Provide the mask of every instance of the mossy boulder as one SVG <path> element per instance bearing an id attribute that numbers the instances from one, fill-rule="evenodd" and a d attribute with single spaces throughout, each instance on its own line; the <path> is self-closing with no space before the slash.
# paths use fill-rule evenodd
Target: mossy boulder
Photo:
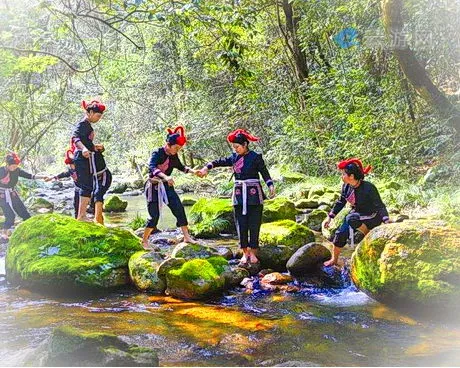
<path id="1" fill-rule="evenodd" d="M 319 184 L 312 186 L 307 197 L 311 199 L 312 198 L 320 197 L 321 196 L 327 192 L 327 188 L 323 185 L 317 185 Z"/>
<path id="2" fill-rule="evenodd" d="M 26 202 L 26 204 L 31 211 L 35 212 L 39 212 L 45 210 L 51 213 L 54 209 L 54 204 L 45 199 L 41 197 L 30 197 Z"/>
<path id="3" fill-rule="evenodd" d="M 106 202 L 105 200 L 104 211 L 107 212 L 122 212 L 126 211 L 127 206 L 129 202 L 121 200 L 119 196 L 110 196 Z"/>
<path id="4" fill-rule="evenodd" d="M 328 213 L 324 211 L 318 209 L 314 209 L 311 213 L 307 214 L 303 220 L 302 220 L 301 224 L 307 227 L 312 230 L 317 231 L 321 231 L 322 225 L 323 220 L 327 217 Z"/>
<path id="5" fill-rule="evenodd" d="M 111 193 L 121 194 L 125 192 L 128 188 L 128 183 L 123 182 L 121 183 L 116 183 L 115 186 L 114 184 L 110 190 Z"/>
<path id="6" fill-rule="evenodd" d="M 322 265 L 324 261 L 330 259 L 331 255 L 330 251 L 326 247 L 321 244 L 317 243 L 310 243 L 303 246 L 296 251 L 287 262 L 286 267 L 290 274 L 294 276 L 304 276 L 309 273 L 313 273 L 318 272 Z"/>
<path id="7" fill-rule="evenodd" d="M 283 220 L 264 224 L 261 225 L 260 236 L 260 241 L 261 245 L 284 245 L 298 249 L 300 246 L 314 241 L 314 235 L 311 230 L 304 226 L 296 223 L 295 221 L 289 220 Z"/>
<path id="8" fill-rule="evenodd" d="M 319 205 L 328 205 L 332 206 L 335 202 L 340 196 L 340 194 L 336 192 L 332 193 L 331 192 L 327 192 L 324 194 L 317 200 Z"/>
<path id="9" fill-rule="evenodd" d="M 304 226 L 290 220 L 284 220 L 275 222 L 263 224 L 261 227 L 260 238 L 260 246 L 258 257 L 263 268 L 270 268 L 277 271 L 284 271 L 286 268 L 286 264 L 289 259 L 295 252 L 298 249 L 305 244 L 310 243 L 314 241 L 314 236 L 313 232 Z"/>
<path id="10" fill-rule="evenodd" d="M 319 205 L 318 201 L 317 200 L 309 199 L 301 199 L 296 202 L 295 203 L 295 207 L 299 209 L 313 209 L 318 207 Z"/>
<path id="11" fill-rule="evenodd" d="M 130 278 L 137 289 L 154 293 L 163 293 L 166 288 L 166 282 L 158 276 L 158 267 L 163 262 L 163 258 L 160 253 L 156 252 L 139 251 L 132 255 L 128 263 Z"/>
<path id="12" fill-rule="evenodd" d="M 193 206 L 197 201 L 198 200 L 192 197 L 184 196 L 181 201 L 184 207 L 185 206 Z"/>
<path id="13" fill-rule="evenodd" d="M 295 221 L 295 217 L 298 212 L 295 207 L 294 203 L 287 198 L 283 197 L 277 197 L 277 198 L 265 201 L 263 211 L 263 222 L 272 222 L 280 220 L 291 220 Z"/>
<path id="14" fill-rule="evenodd" d="M 162 262 L 158 267 L 157 270 L 157 274 L 159 278 L 163 280 L 166 285 L 166 276 L 169 272 L 170 271 L 174 269 L 178 269 L 187 261 L 183 258 L 168 258 Z"/>
<path id="15" fill-rule="evenodd" d="M 352 258 L 352 278 L 357 286 L 377 300 L 396 307 L 401 306 L 408 307 L 412 310 L 428 308 L 436 315 L 447 309 L 455 313 L 460 297 L 460 231 L 446 226 L 443 222 L 429 221 L 405 221 L 405 222 L 379 226 L 371 230 L 354 252 Z"/>
<path id="16" fill-rule="evenodd" d="M 321 230 L 324 237 L 327 239 L 331 240 L 335 233 L 337 229 L 341 226 L 345 219 L 348 214 L 350 213 L 351 209 L 350 207 L 346 206 L 346 207 L 342 209 L 330 223 L 329 228 L 325 228 L 324 225 L 325 221 L 327 221 L 327 218 L 324 219 Z"/>
<path id="17" fill-rule="evenodd" d="M 244 279 L 250 276 L 250 273 L 248 269 L 240 267 L 238 267 L 231 269 L 229 267 L 220 275 L 224 277 L 225 281 L 225 286 L 226 288 L 230 288 L 238 286 L 243 280 Z"/>
<path id="18" fill-rule="evenodd" d="M 187 261 L 179 268 L 175 268 L 166 273 L 167 287 L 166 294 L 183 299 L 192 299 L 194 300 L 205 299 L 222 292 L 225 285 L 225 278 L 222 274 L 228 269 L 228 262 L 222 257 L 213 257 L 206 259 L 195 259 Z"/>
<path id="19" fill-rule="evenodd" d="M 186 243 L 180 243 L 176 245 L 171 254 L 171 258 L 181 258 L 188 259 L 203 258 L 207 258 L 219 255 L 217 249 L 200 244 Z"/>
<path id="20" fill-rule="evenodd" d="M 40 288 L 55 291 L 62 289 L 71 290 L 76 287 L 103 288 L 121 286 L 129 283 L 128 268 L 129 258 L 136 252 L 142 249 L 139 239 L 129 231 L 113 228 L 108 228 L 91 223 L 79 222 L 72 218 L 56 214 L 36 215 L 20 224 L 11 236 L 6 258 L 6 266 L 7 280 L 12 283 L 34 288 Z"/>
<path id="21" fill-rule="evenodd" d="M 235 233 L 235 224 L 233 214 L 233 207 L 230 199 L 224 199 L 214 198 L 210 199 L 206 198 L 201 198 L 192 206 L 190 213 L 190 217 L 193 223 L 190 229 L 193 235 L 200 238 L 210 238 L 217 237 L 221 232 L 230 233 Z"/>
<path id="22" fill-rule="evenodd" d="M 302 181 L 307 179 L 308 178 L 305 174 L 297 172 L 286 172 L 281 174 L 281 180 L 283 183 L 290 184 L 294 184 Z"/>
<path id="23" fill-rule="evenodd" d="M 51 336 L 47 339 L 32 352 L 25 357 L 24 362 L 24 366 L 159 366 L 159 360 L 156 352 L 148 348 L 144 348 L 126 343 L 116 336 L 108 333 L 88 332 L 67 326 L 57 328 L 52 332 Z"/>

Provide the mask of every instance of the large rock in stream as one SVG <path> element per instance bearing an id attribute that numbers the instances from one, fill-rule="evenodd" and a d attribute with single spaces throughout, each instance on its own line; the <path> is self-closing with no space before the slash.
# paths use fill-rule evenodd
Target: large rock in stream
<path id="1" fill-rule="evenodd" d="M 148 348 L 143 348 L 136 345 L 130 345 L 114 335 L 106 333 L 92 332 L 88 332 L 67 326 L 57 328 L 52 332 L 51 336 L 47 339 L 31 353 L 24 357 L 24 366 L 124 366 L 159 366 L 159 360 L 156 352 Z"/>
<path id="2" fill-rule="evenodd" d="M 286 268 L 286 263 L 297 250 L 305 244 L 313 242 L 315 240 L 313 232 L 306 227 L 291 220 L 283 220 L 269 223 L 262 224 L 260 232 L 260 248 L 258 253 L 258 257 L 263 268 L 270 268 L 276 271 L 284 271 Z"/>
<path id="3" fill-rule="evenodd" d="M 272 222 L 280 220 L 291 220 L 295 221 L 295 217 L 298 212 L 299 211 L 295 208 L 295 204 L 287 198 L 282 197 L 278 197 L 273 199 L 265 201 L 263 211 L 263 222 Z"/>
<path id="4" fill-rule="evenodd" d="M 163 256 L 158 252 L 138 251 L 129 259 L 129 273 L 132 281 L 138 290 L 151 292 L 154 293 L 163 293 L 166 288 L 166 283 L 158 274 L 159 265 L 164 261 Z"/>
<path id="5" fill-rule="evenodd" d="M 377 300 L 395 307 L 407 307 L 415 311 L 421 309 L 430 310 L 435 314 L 441 314 L 446 310 L 456 313 L 458 302 L 460 298 L 460 231 L 446 226 L 440 221 L 405 221 L 405 222 L 379 226 L 371 231 L 357 247 L 352 258 L 352 278 L 357 286 Z"/>
<path id="6" fill-rule="evenodd" d="M 76 288 L 108 288 L 122 286 L 129 283 L 128 268 L 128 261 L 133 254 L 142 249 L 139 239 L 129 231 L 113 228 L 109 228 L 91 223 L 80 222 L 70 217 L 54 214 L 47 214 L 34 216 L 19 225 L 10 239 L 6 257 L 6 272 L 7 280 L 11 283 L 49 291 L 71 291 Z"/>
<path id="7" fill-rule="evenodd" d="M 192 206 L 190 213 L 190 217 L 193 223 L 190 230 L 193 235 L 200 238 L 212 238 L 216 237 L 221 233 L 232 233 L 236 232 L 233 214 L 233 207 L 230 199 L 206 198 L 201 198 Z"/>
<path id="8" fill-rule="evenodd" d="M 226 284 L 224 272 L 228 270 L 228 262 L 221 256 L 204 259 L 196 259 L 190 260 L 178 265 L 178 267 L 169 269 L 166 274 L 167 289 L 166 294 L 183 299 L 205 299 L 222 292 Z"/>

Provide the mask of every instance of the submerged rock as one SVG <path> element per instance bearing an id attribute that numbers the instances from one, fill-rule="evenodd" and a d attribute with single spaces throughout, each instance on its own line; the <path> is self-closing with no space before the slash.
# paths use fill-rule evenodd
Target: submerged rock
<path id="1" fill-rule="evenodd" d="M 136 345 L 130 345 L 114 335 L 106 333 L 88 332 L 69 327 L 59 327 L 54 330 L 49 338 L 42 343 L 35 351 L 24 358 L 24 365 L 27 366 L 159 366 L 159 360 L 156 352 L 148 348 L 142 348 Z"/>

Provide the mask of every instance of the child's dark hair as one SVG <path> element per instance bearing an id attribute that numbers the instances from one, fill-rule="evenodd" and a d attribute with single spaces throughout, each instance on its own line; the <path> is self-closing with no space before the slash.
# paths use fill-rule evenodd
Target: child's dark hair
<path id="1" fill-rule="evenodd" d="M 363 180 L 364 178 L 364 174 L 360 167 L 355 163 L 350 163 L 345 166 L 344 171 L 349 175 L 353 174 L 354 178 L 357 180 Z"/>

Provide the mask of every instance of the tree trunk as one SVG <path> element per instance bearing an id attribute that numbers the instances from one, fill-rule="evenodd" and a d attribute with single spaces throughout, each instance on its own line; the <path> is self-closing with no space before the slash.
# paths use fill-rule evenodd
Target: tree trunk
<path id="1" fill-rule="evenodd" d="M 301 84 L 308 78 L 309 72 L 307 61 L 305 54 L 302 50 L 300 46 L 300 42 L 297 35 L 298 25 L 300 18 L 294 14 L 292 3 L 288 0 L 284 0 L 282 5 L 286 20 L 286 28 L 288 36 L 289 47 L 293 55 L 294 61 L 295 61 L 296 73 Z"/>
<path id="2" fill-rule="evenodd" d="M 414 87 L 418 94 L 444 118 L 448 120 L 448 125 L 455 129 L 457 133 L 457 140 L 460 140 L 460 113 L 441 91 L 434 85 L 424 69 L 417 60 L 415 53 L 408 47 L 403 28 L 402 9 L 403 4 L 402 0 L 382 0 L 383 14 L 383 22 L 387 33 L 391 38 L 393 51 L 400 64 L 403 71 L 407 78 Z"/>

